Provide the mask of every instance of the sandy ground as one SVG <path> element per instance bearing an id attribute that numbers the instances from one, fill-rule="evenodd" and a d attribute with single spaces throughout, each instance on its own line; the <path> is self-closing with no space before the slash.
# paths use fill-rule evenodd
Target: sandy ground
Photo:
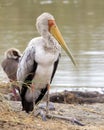
<path id="1" fill-rule="evenodd" d="M 35 113 L 28 114 L 22 111 L 21 110 L 21 103 L 16 101 L 9 101 L 4 98 L 4 91 L 5 91 L 1 86 L 0 89 L 0 114 L 0 130 L 104 130 L 104 103 L 85 104 L 68 104 L 54 103 L 55 107 L 55 111 L 51 111 L 49 112 L 53 115 L 58 115 L 66 117 L 66 116 L 69 117 L 75 118 L 84 124 L 86 125 L 84 126 L 80 126 L 76 124 L 73 124 L 72 122 L 60 119 L 50 118 L 52 119 L 47 119 L 47 121 L 42 121 L 42 120 L 39 115 L 39 117 L 35 117 L 34 114 Z"/>

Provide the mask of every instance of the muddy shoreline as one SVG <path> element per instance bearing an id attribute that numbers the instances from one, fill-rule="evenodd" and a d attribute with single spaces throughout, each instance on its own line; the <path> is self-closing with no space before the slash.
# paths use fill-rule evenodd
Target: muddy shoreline
<path id="1" fill-rule="evenodd" d="M 54 111 L 50 111 L 50 114 L 55 115 L 65 116 L 75 118 L 84 124 L 86 125 L 84 126 L 80 126 L 69 121 L 58 119 L 51 118 L 46 121 L 47 122 L 42 121 L 40 117 L 34 117 L 34 114 L 28 114 L 22 111 L 21 110 L 21 103 L 20 101 L 16 101 L 10 100 L 6 97 L 6 98 L 4 97 L 11 93 L 10 87 L 7 86 L 9 85 L 0 85 L 0 109 L 1 113 L 0 120 L 0 130 L 12 130 L 10 129 L 23 130 L 55 130 L 53 129 L 60 130 L 104 130 L 104 94 L 101 94 L 96 91 L 97 92 L 88 92 L 68 91 L 64 91 L 60 93 L 54 93 L 50 94 L 50 101 L 54 103 L 55 109 Z M 42 102 L 44 102 L 45 98 L 44 99 Z"/>

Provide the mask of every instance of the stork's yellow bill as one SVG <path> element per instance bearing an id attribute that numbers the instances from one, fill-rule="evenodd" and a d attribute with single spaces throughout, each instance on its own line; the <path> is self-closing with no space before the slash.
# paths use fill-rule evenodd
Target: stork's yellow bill
<path id="1" fill-rule="evenodd" d="M 72 55 L 70 50 L 69 49 L 62 36 L 54 20 L 48 20 L 49 28 L 50 33 L 52 34 L 59 43 L 61 46 L 65 51 L 70 58 L 73 64 L 76 66 L 76 63 L 73 56 Z"/>

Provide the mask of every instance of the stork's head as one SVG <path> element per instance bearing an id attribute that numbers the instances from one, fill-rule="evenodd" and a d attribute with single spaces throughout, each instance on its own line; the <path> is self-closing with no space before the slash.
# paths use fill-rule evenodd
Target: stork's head
<path id="1" fill-rule="evenodd" d="M 53 34 L 53 36 L 58 42 L 65 51 L 70 58 L 74 65 L 76 65 L 76 64 L 70 50 L 69 49 L 62 36 L 57 26 L 54 18 L 51 14 L 47 13 L 44 13 L 42 14 L 37 18 L 36 25 L 38 32 L 43 36 L 45 36 L 49 34 L 49 32 L 52 36 Z"/>

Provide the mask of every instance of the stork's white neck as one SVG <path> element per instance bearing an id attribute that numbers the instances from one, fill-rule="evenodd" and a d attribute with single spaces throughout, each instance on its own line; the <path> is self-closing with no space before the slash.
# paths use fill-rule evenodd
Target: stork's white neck
<path id="1" fill-rule="evenodd" d="M 54 20 L 54 18 L 51 14 L 47 13 L 44 13 L 37 18 L 36 26 L 38 31 L 43 38 L 45 45 L 44 43 L 44 47 L 48 48 L 46 49 L 51 49 L 55 51 L 55 50 L 59 52 L 61 51 L 61 48 L 58 42 L 52 35 L 49 30 L 49 25 L 48 21 L 50 20 Z"/>
<path id="2" fill-rule="evenodd" d="M 43 39 L 45 42 L 44 47 L 48 49 L 52 49 L 50 50 L 55 51 L 61 52 L 61 47 L 58 42 L 52 35 L 48 33 L 48 35 L 44 35 L 43 38 Z"/>

